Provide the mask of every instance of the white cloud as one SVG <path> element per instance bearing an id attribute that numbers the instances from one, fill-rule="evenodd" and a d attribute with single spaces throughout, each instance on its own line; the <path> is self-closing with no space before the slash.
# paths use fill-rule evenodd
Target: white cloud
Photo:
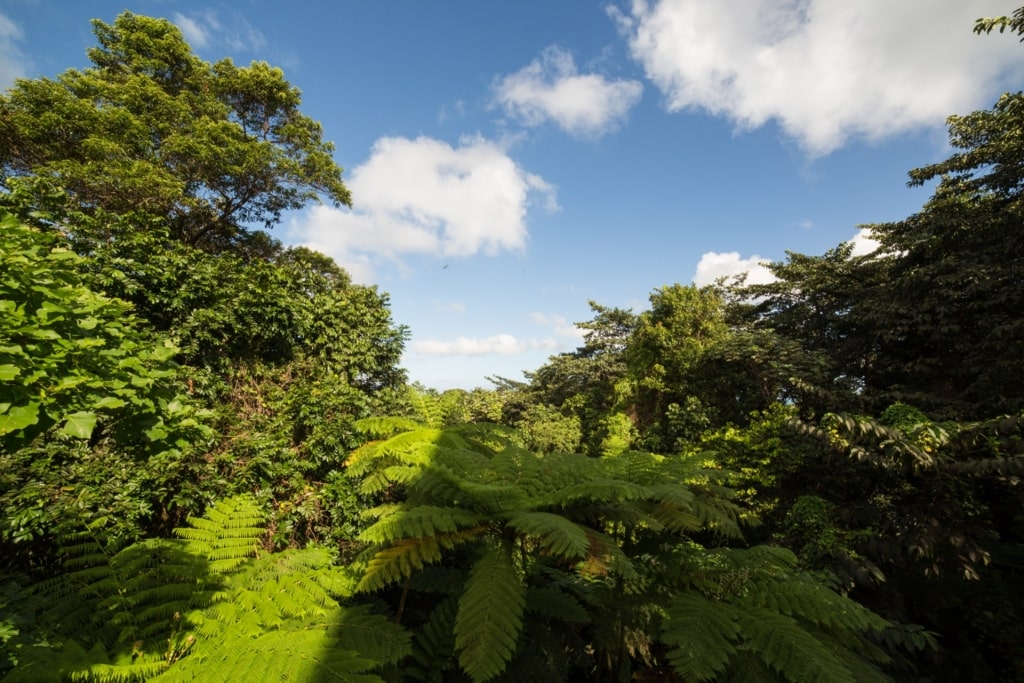
<path id="1" fill-rule="evenodd" d="M 553 335 L 559 339 L 570 340 L 576 343 L 582 343 L 584 338 L 584 331 L 573 323 L 568 322 L 566 318 L 562 316 L 554 314 L 546 314 L 539 312 L 533 312 L 530 316 L 532 321 L 538 325 L 551 328 Z"/>
<path id="2" fill-rule="evenodd" d="M 266 46 L 266 40 L 262 33 L 257 29 L 240 13 L 233 12 L 225 19 L 215 10 L 208 9 L 194 12 L 189 16 L 174 12 L 173 21 L 182 31 L 185 37 L 195 48 L 204 49 L 216 43 L 222 44 L 235 51 L 257 52 Z"/>
<path id="3" fill-rule="evenodd" d="M 206 48 L 209 44 L 209 36 L 202 23 L 176 12 L 173 14 L 172 21 L 182 32 L 185 38 L 194 48 L 201 49 Z"/>
<path id="4" fill-rule="evenodd" d="M 861 228 L 858 232 L 849 242 L 853 244 L 852 256 L 860 256 L 869 254 L 875 251 L 880 245 L 878 241 L 872 238 L 871 232 L 870 228 Z"/>
<path id="5" fill-rule="evenodd" d="M 452 341 L 428 340 L 415 341 L 410 345 L 413 352 L 429 356 L 472 356 L 495 355 L 515 355 L 539 349 L 556 350 L 560 344 L 552 338 L 540 339 L 521 339 L 509 334 L 500 334 L 485 338 L 459 337 Z"/>
<path id="6" fill-rule="evenodd" d="M 557 47 L 550 47 L 543 51 L 542 56 L 517 72 L 502 78 L 495 83 L 493 104 L 499 106 L 528 126 L 538 126 L 550 120 L 572 135 L 583 137 L 598 137 L 615 129 L 625 118 L 628 112 L 641 98 L 642 84 L 632 80 L 609 80 L 598 74 L 580 74 L 570 53 Z"/>
<path id="7" fill-rule="evenodd" d="M 707 285 L 712 284 L 721 277 L 730 277 L 744 273 L 747 273 L 746 284 L 767 284 L 776 280 L 775 276 L 764 266 L 767 260 L 755 255 L 748 258 L 742 258 L 738 252 L 729 252 L 723 253 L 710 252 L 703 254 L 697 266 L 693 279 L 694 284 L 701 287 Z"/>
<path id="8" fill-rule="evenodd" d="M 716 0 L 634 0 L 627 13 L 611 9 L 629 43 L 633 56 L 664 95 L 669 111 L 696 109 L 733 120 L 739 129 L 753 129 L 773 120 L 811 155 L 826 155 L 854 137 L 873 141 L 925 127 L 940 126 L 948 115 L 991 105 L 998 93 L 1024 74 L 1019 45 L 1014 36 L 976 36 L 971 32 L 976 17 L 1006 13 L 1006 8 L 988 0 L 753 0 L 738 4 Z"/>
<path id="9" fill-rule="evenodd" d="M 15 79 L 25 77 L 27 59 L 16 45 L 24 38 L 20 27 L 6 16 L 0 13 L 0 92 L 13 85 Z"/>
<path id="10" fill-rule="evenodd" d="M 497 144 L 479 137 L 463 139 L 458 147 L 425 136 L 412 140 L 404 138 L 381 138 L 375 143 L 369 160 L 353 169 L 348 185 L 356 202 L 354 210 L 315 206 L 290 224 L 291 240 L 330 255 L 349 270 L 356 281 L 368 282 L 372 275 L 366 268 L 381 259 L 399 262 L 402 255 L 420 253 L 459 257 L 480 253 L 493 254 L 524 249 L 527 238 L 526 215 L 535 198 L 551 211 L 556 209 L 554 188 L 538 176 L 526 172 Z M 353 262 L 363 268 L 352 269 Z"/>

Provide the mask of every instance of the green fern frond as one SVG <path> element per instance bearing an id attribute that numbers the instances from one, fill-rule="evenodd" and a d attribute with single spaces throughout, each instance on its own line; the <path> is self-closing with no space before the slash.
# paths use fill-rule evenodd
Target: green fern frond
<path id="1" fill-rule="evenodd" d="M 484 545 L 481 556 L 474 565 L 459 603 L 455 626 L 456 647 L 459 651 L 459 663 L 475 682 L 487 681 L 501 673 L 511 658 L 522 625 L 526 588 L 513 562 L 508 548 Z"/>
<path id="2" fill-rule="evenodd" d="M 739 650 L 731 660 L 729 667 L 720 679 L 722 683 L 779 683 L 779 675 L 767 665 L 764 661 L 753 652 L 746 650 Z"/>
<path id="3" fill-rule="evenodd" d="M 333 624 L 329 622 L 313 625 L 297 622 L 285 628 L 270 631 L 253 638 L 248 633 L 235 628 L 228 628 L 217 640 L 215 647 L 202 648 L 198 646 L 194 652 L 154 680 L 158 683 L 176 683 L 208 681 L 307 681 L 326 680 L 353 683 L 383 683 L 383 679 L 370 672 L 381 663 L 359 653 L 336 647 L 331 634 Z"/>
<path id="4" fill-rule="evenodd" d="M 208 509 L 202 518 L 189 517 L 187 528 L 175 529 L 175 535 L 189 541 L 189 550 L 208 559 L 213 573 L 228 573 L 257 554 L 259 541 L 265 533 L 266 514 L 251 496 L 236 496 L 218 502 Z"/>
<path id="5" fill-rule="evenodd" d="M 843 661 L 793 619 L 770 610 L 747 607 L 736 612 L 742 632 L 744 644 L 759 655 L 766 664 L 789 680 L 795 682 L 810 681 L 826 683 L 857 683 Z"/>
<path id="6" fill-rule="evenodd" d="M 576 623 L 586 623 L 590 621 L 590 615 L 580 602 L 573 596 L 552 586 L 528 586 L 525 601 L 525 609 L 548 620 L 558 620 Z"/>
<path id="7" fill-rule="evenodd" d="M 693 507 L 694 512 L 700 520 L 702 525 L 729 538 L 742 540 L 742 531 L 739 525 L 740 509 L 730 501 L 715 497 L 706 497 L 702 496 L 697 498 Z"/>
<path id="8" fill-rule="evenodd" d="M 511 447 L 515 447 L 518 442 L 518 438 L 516 430 L 508 426 L 491 423 L 468 423 L 453 428 L 448 431 L 458 434 L 467 445 L 469 449 L 484 453 L 499 453 Z"/>
<path id="9" fill-rule="evenodd" d="M 353 425 L 355 429 L 361 433 L 374 439 L 386 439 L 404 432 L 420 429 L 423 425 L 409 418 L 397 417 L 369 417 L 355 421 Z"/>
<path id="10" fill-rule="evenodd" d="M 805 577 L 791 576 L 786 580 L 766 582 L 762 584 L 756 581 L 751 582 L 751 589 L 743 598 L 743 603 L 765 608 L 785 615 L 801 619 L 820 626 L 851 631 L 873 630 L 878 631 L 886 629 L 890 624 L 884 619 L 850 599 L 836 593 L 828 588 Z"/>
<path id="11" fill-rule="evenodd" d="M 380 515 L 380 519 L 361 533 L 359 539 L 365 542 L 383 544 L 404 538 L 431 536 L 437 534 L 455 532 L 462 528 L 479 525 L 486 521 L 486 517 L 473 511 L 457 508 L 419 505 L 414 507 L 404 506 L 395 506 Z"/>
<path id="12" fill-rule="evenodd" d="M 677 534 L 683 535 L 700 530 L 705 527 L 700 518 L 689 509 L 665 504 L 641 504 L 637 506 L 650 520 L 647 525 L 652 531 L 658 531 L 663 528 Z"/>
<path id="13" fill-rule="evenodd" d="M 608 478 L 596 478 L 571 484 L 560 491 L 550 495 L 548 499 L 550 505 L 568 505 L 582 501 L 601 503 L 609 502 L 620 503 L 643 499 L 646 494 L 645 488 L 632 482 Z"/>
<path id="14" fill-rule="evenodd" d="M 412 680 L 428 683 L 445 683 L 453 678 L 451 668 L 455 652 L 455 639 L 454 632 L 458 598 L 452 595 L 438 603 L 431 612 L 426 621 L 415 634 L 414 642 L 410 664 L 405 667 L 404 674 Z"/>
<path id="15" fill-rule="evenodd" d="M 412 637 L 408 631 L 382 615 L 373 613 L 370 606 L 365 605 L 345 608 L 334 621 L 332 629 L 333 646 L 341 650 L 357 652 L 382 664 L 397 663 L 411 652 Z"/>
<path id="16" fill-rule="evenodd" d="M 159 675 L 167 669 L 168 663 L 161 658 L 149 659 L 141 658 L 137 661 L 108 664 L 94 664 L 83 670 L 72 671 L 67 674 L 67 680 L 77 683 L 139 683 L 150 680 Z"/>
<path id="17" fill-rule="evenodd" d="M 740 634 L 737 609 L 723 602 L 709 599 L 695 592 L 687 592 L 673 597 L 667 610 L 668 616 L 662 628 L 662 642 L 673 647 L 666 655 L 676 673 L 687 681 L 712 681 L 727 668 L 730 661 L 736 654 L 735 643 Z"/>
<path id="18" fill-rule="evenodd" d="M 406 578 L 426 565 L 438 562 L 442 559 L 442 549 L 452 549 L 457 545 L 476 539 L 483 528 L 477 527 L 446 534 L 440 534 L 429 537 L 401 539 L 394 542 L 389 546 L 375 552 L 368 564 L 364 574 L 357 587 L 357 591 L 370 592 Z"/>
<path id="19" fill-rule="evenodd" d="M 384 440 L 369 443 L 353 451 L 346 460 L 346 466 L 353 469 L 357 474 L 361 474 L 374 465 L 374 461 L 384 458 L 392 457 L 404 462 L 415 455 L 425 447 L 437 449 L 437 442 L 443 437 L 443 430 L 421 427 L 417 425 L 415 429 L 402 431 Z"/>
<path id="20" fill-rule="evenodd" d="M 547 512 L 523 511 L 514 514 L 506 521 L 509 526 L 526 535 L 536 537 L 539 541 L 543 550 L 547 553 L 560 558 L 572 560 L 580 560 L 586 557 L 589 551 L 590 541 L 585 530 L 578 525 L 562 516 Z"/>

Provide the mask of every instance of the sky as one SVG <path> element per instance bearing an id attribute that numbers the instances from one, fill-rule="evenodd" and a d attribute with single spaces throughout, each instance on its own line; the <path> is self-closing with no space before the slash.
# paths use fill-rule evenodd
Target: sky
<path id="1" fill-rule="evenodd" d="M 48 77 L 89 64 L 84 51 L 95 44 L 90 18 L 111 22 L 124 10 L 174 21 L 203 60 L 269 61 L 303 92 L 303 112 L 322 123 L 354 198 L 351 210 L 322 204 L 288 214 L 272 233 L 287 244 L 307 245 L 331 256 L 358 281 L 388 292 L 394 321 L 411 329 L 403 362 L 412 380 L 438 389 L 490 387 L 489 375 L 519 380 L 553 354 L 574 350 L 583 339 L 575 323 L 592 318 L 588 302 L 643 311 L 654 288 L 675 283 L 702 285 L 745 270 L 752 281 L 769 277 L 761 262 L 785 259 L 786 251 L 817 254 L 853 239 L 858 249 L 871 250 L 867 225 L 901 219 L 916 212 L 929 197 L 929 188 L 907 188 L 907 171 L 948 157 L 946 117 L 992 106 L 1002 92 L 1019 90 L 1024 79 L 1024 47 L 1012 35 L 975 36 L 974 19 L 1013 13 L 1015 4 L 994 0 L 525 0 L 492 3 L 467 0 L 324 0 L 205 2 L 201 0 L 0 0 L 0 89 L 20 78 Z"/>

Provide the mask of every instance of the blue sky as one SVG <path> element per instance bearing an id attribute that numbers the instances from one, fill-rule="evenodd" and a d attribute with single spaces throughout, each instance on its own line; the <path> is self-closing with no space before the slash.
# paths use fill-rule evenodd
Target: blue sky
<path id="1" fill-rule="evenodd" d="M 653 288 L 676 282 L 701 284 L 755 266 L 759 260 L 782 260 L 787 250 L 815 254 L 857 237 L 859 225 L 900 219 L 918 210 L 930 192 L 906 187 L 906 171 L 947 156 L 945 116 L 991 106 L 1002 91 L 1021 89 L 1024 49 L 1013 36 L 973 36 L 974 18 L 1012 13 L 1014 4 L 989 0 L 664 0 L 479 2 L 447 0 L 275 2 L 0 0 L 0 87 L 19 77 L 53 76 L 67 68 L 86 66 L 85 48 L 95 44 L 88 19 L 112 21 L 122 9 L 173 20 L 203 59 L 263 60 L 280 67 L 303 94 L 304 112 L 322 122 L 355 200 L 352 211 L 317 206 L 288 216 L 273 234 L 288 243 L 310 245 L 336 258 L 359 282 L 375 284 L 390 294 L 394 319 L 412 329 L 404 361 L 412 379 L 437 388 L 488 386 L 488 374 L 518 379 L 552 354 L 573 349 L 581 339 L 573 323 L 590 318 L 588 300 L 642 311 Z"/>

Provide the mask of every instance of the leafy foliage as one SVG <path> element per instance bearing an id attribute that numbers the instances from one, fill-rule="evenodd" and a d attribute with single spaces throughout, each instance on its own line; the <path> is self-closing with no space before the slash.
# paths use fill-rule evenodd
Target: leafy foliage
<path id="1" fill-rule="evenodd" d="M 76 270 L 82 260 L 52 237 L 20 225 L 6 213 L 0 219 L 4 278 L 0 283 L 0 373 L 0 438 L 3 487 L 0 491 L 0 535 L 10 563 L 20 554 L 11 544 L 28 544 L 49 534 L 56 518 L 76 520 L 80 514 L 101 513 L 115 535 L 133 534 L 151 515 L 190 501 L 195 452 L 210 440 L 209 416 L 185 395 L 178 367 L 171 360 L 177 349 L 166 340 L 149 332 L 127 304 L 89 290 Z M 37 545 L 22 562 L 43 548 Z"/>
<path id="2" fill-rule="evenodd" d="M 52 645 L 39 644 L 29 649 L 7 678 L 13 681 L 74 680 L 91 681 L 159 680 L 163 681 L 226 680 L 245 672 L 247 677 L 265 679 L 382 681 L 373 671 L 385 663 L 398 661 L 409 652 L 409 634 L 366 607 L 343 608 L 337 598 L 349 596 L 355 579 L 331 565 L 331 554 L 314 548 L 254 558 L 266 529 L 255 525 L 264 517 L 250 498 L 224 500 L 178 533 L 184 540 L 150 540 L 136 543 L 109 557 L 85 535 L 69 538 L 65 574 L 38 587 L 49 606 L 42 620 L 52 634 Z"/>
<path id="3" fill-rule="evenodd" d="M 281 71 L 260 61 L 241 68 L 226 59 L 211 65 L 194 56 L 179 30 L 170 21 L 123 13 L 111 24 L 92 22 L 99 45 L 87 51 L 93 66 L 85 70 L 69 70 L 54 79 L 20 80 L 0 101 L 5 126 L 0 139 L 0 173 L 9 186 L 28 176 L 50 178 L 69 191 L 70 210 L 100 209 L 119 214 L 140 211 L 166 220 L 175 238 L 213 252 L 248 243 L 250 249 L 259 247 L 246 230 L 248 224 L 262 223 L 269 227 L 287 210 L 298 208 L 323 194 L 338 204 L 350 204 L 350 197 L 331 155 L 334 146 L 322 140 L 321 125 L 301 114 L 299 91 L 286 82 Z"/>
<path id="4" fill-rule="evenodd" d="M 365 446 L 352 454 L 347 468 L 368 490 L 391 500 L 367 512 L 375 521 L 362 534 L 372 544 L 363 559 L 359 590 L 387 596 L 396 589 L 399 619 L 407 609 L 423 616 L 418 661 L 426 661 L 442 647 L 454 647 L 462 670 L 473 681 L 491 680 L 503 675 L 530 678 L 549 665 L 544 652 L 555 652 L 566 677 L 593 669 L 624 677 L 637 663 L 656 666 L 660 656 L 650 625 L 662 622 L 667 661 L 685 679 L 698 655 L 683 653 L 684 644 L 695 643 L 694 629 L 707 638 L 713 672 L 734 665 L 738 651 L 755 649 L 768 667 L 798 680 L 802 672 L 835 668 L 852 681 L 855 668 L 886 657 L 859 633 L 887 628 L 885 621 L 796 572 L 794 556 L 782 551 L 706 551 L 695 539 L 739 538 L 738 511 L 718 482 L 722 473 L 703 469 L 696 462 L 631 451 L 600 458 L 556 452 L 539 455 L 502 440 L 500 431 L 480 425 L 443 430 L 419 428 Z M 437 604 L 429 599 L 430 585 L 416 581 L 440 565 L 465 567 Z M 765 632 L 766 619 L 743 620 L 743 610 L 763 610 L 787 625 L 788 636 Z M 553 624 L 593 623 L 589 657 L 584 643 Z M 712 614 L 712 622 L 687 620 L 685 604 L 702 599 Z M 833 647 L 817 642 L 831 633 L 843 638 L 850 663 L 836 663 Z M 789 599 L 767 597 L 785 583 Z M 793 654 L 809 641 L 817 648 L 808 654 Z M 847 616 L 827 616 L 835 610 Z"/>

